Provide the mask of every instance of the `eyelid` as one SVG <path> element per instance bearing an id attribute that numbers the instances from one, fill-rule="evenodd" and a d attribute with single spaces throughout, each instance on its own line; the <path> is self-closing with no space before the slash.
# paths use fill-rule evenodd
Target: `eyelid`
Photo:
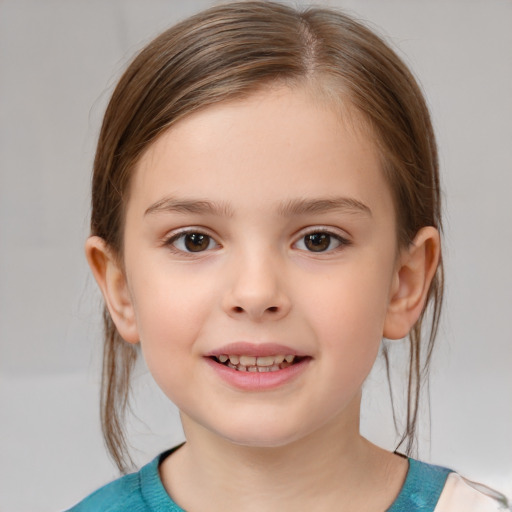
<path id="1" fill-rule="evenodd" d="M 209 229 L 199 226 L 189 226 L 174 230 L 163 237 L 162 244 L 174 252 L 188 256 L 199 256 L 221 247 L 221 245 L 218 241 L 216 235 L 212 234 Z M 294 241 L 292 247 L 296 245 L 301 239 L 310 234 L 326 234 L 336 239 L 341 244 L 337 247 L 326 251 L 316 253 L 319 254 L 327 254 L 348 246 L 352 244 L 350 237 L 344 230 L 330 226 L 317 225 L 319 226 L 309 226 L 298 231 L 294 237 Z M 196 252 L 190 251 L 185 251 L 178 248 L 174 245 L 175 241 L 188 234 L 200 234 L 208 236 L 215 244 L 217 247 Z"/>
<path id="2" fill-rule="evenodd" d="M 294 238 L 298 239 L 306 235 L 316 233 L 325 233 L 349 241 L 350 237 L 349 233 L 343 229 L 332 226 L 324 225 L 312 225 L 300 229 L 296 234 Z"/>
<path id="3" fill-rule="evenodd" d="M 340 242 L 340 246 L 330 250 L 316 253 L 309 251 L 307 251 L 318 255 L 331 253 L 344 248 L 352 244 L 350 237 L 344 230 L 330 226 L 317 225 L 319 226 L 311 226 L 302 229 L 295 235 L 292 247 L 296 245 L 301 239 L 310 234 L 326 234 L 334 238 Z"/>
<path id="4" fill-rule="evenodd" d="M 220 248 L 221 244 L 217 241 L 216 236 L 211 233 L 208 229 L 198 226 L 188 226 L 188 227 L 176 229 L 163 237 L 162 244 L 173 252 L 187 256 L 195 256 L 195 257 L 203 255 L 213 250 L 213 249 L 206 249 L 203 251 L 192 252 L 194 251 L 185 251 L 178 248 L 173 244 L 182 237 L 188 234 L 199 234 L 207 236 L 214 242 L 216 246 L 214 249 Z"/>

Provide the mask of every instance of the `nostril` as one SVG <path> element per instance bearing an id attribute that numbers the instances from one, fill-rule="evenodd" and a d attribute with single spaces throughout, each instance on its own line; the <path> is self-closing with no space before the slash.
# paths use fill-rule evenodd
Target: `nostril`
<path id="1" fill-rule="evenodd" d="M 273 313 L 275 313 L 279 311 L 279 307 L 275 306 L 271 306 L 271 307 L 266 308 L 265 312 L 266 311 Z M 243 307 L 238 306 L 234 306 L 233 309 L 233 311 L 237 313 L 241 313 L 245 311 Z"/>

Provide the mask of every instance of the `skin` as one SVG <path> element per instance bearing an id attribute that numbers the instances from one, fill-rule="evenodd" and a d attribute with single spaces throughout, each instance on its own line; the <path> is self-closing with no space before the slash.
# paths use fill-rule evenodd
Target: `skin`
<path id="1" fill-rule="evenodd" d="M 420 314 L 439 256 L 439 235 L 433 227 L 422 228 L 410 248 L 397 248 L 396 219 L 391 193 L 382 173 L 373 142 L 356 123 L 344 121 L 338 110 L 316 100 L 306 88 L 275 87 L 255 93 L 250 98 L 209 107 L 178 122 L 148 149 L 137 166 L 127 207 L 122 261 L 96 236 L 87 241 L 86 253 L 119 332 L 128 343 L 140 343 L 149 369 L 162 390 L 180 409 L 187 443 L 160 466 L 163 484 L 175 501 L 190 512 L 202 510 L 344 510 L 375 511 L 387 509 L 397 495 L 407 472 L 407 461 L 369 443 L 359 435 L 359 413 L 362 385 L 375 360 L 382 337 L 400 338 L 406 335 Z M 243 391 L 222 380 L 204 356 L 228 343 L 240 341 L 256 344 L 280 343 L 308 356 L 307 368 L 279 387 L 263 390 Z M 189 253 L 180 234 L 185 229 L 209 235 L 205 250 Z M 305 243 L 305 235 L 317 232 L 331 234 L 327 250 L 313 253 Z M 207 201 L 218 206 L 215 211 L 198 208 Z M 325 208 L 326 200 L 337 200 L 338 208 Z M 316 209 L 289 208 L 300 204 L 316 205 Z"/>

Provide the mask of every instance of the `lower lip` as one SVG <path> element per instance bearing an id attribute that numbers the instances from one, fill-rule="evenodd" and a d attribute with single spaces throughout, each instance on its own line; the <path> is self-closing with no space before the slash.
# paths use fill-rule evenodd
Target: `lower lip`
<path id="1" fill-rule="evenodd" d="M 219 363 L 208 357 L 204 359 L 216 373 L 226 382 L 231 386 L 246 391 L 259 391 L 275 389 L 286 384 L 297 377 L 306 370 L 311 358 L 306 358 L 286 368 L 271 372 L 257 372 L 239 371 Z"/>

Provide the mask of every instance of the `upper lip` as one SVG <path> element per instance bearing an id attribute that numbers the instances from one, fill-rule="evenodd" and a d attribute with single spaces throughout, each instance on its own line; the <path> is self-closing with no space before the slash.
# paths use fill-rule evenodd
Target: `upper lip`
<path id="1" fill-rule="evenodd" d="M 263 343 L 257 344 L 246 342 L 234 342 L 215 349 L 208 353 L 205 357 L 217 357 L 222 354 L 227 355 L 244 355 L 248 356 L 261 357 L 275 355 L 285 355 L 306 356 L 308 355 L 293 348 L 281 344 L 271 343 Z"/>

